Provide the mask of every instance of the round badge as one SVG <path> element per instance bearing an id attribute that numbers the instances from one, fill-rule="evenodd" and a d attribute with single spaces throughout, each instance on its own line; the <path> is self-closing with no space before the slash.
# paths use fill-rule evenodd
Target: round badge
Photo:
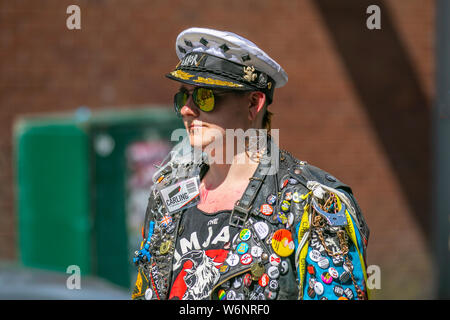
<path id="1" fill-rule="evenodd" d="M 237 254 L 231 253 L 233 254 L 230 254 L 226 260 L 227 264 L 232 267 L 235 266 L 239 263 L 239 256 Z"/>
<path id="2" fill-rule="evenodd" d="M 308 296 L 312 299 L 314 298 L 316 294 L 315 293 L 314 288 L 310 287 L 308 287 L 307 292 Z"/>
<path id="3" fill-rule="evenodd" d="M 319 267 L 322 269 L 327 269 L 329 266 L 329 261 L 326 257 L 322 256 L 318 262 L 317 262 Z"/>
<path id="4" fill-rule="evenodd" d="M 323 274 L 322 272 L 321 278 L 322 282 L 324 282 L 326 284 L 331 284 L 333 280 L 333 278 L 328 272 L 324 272 Z"/>
<path id="5" fill-rule="evenodd" d="M 293 178 L 290 178 L 289 180 L 289 184 L 294 185 L 298 184 L 299 182 L 299 181 Z"/>
<path id="6" fill-rule="evenodd" d="M 244 242 L 241 242 L 237 247 L 236 249 L 237 253 L 242 254 L 240 255 L 247 253 L 247 252 L 249 248 L 248 244 Z"/>
<path id="7" fill-rule="evenodd" d="M 312 261 L 317 262 L 321 259 L 322 256 L 320 252 L 319 251 L 314 249 L 309 252 L 309 257 Z"/>
<path id="8" fill-rule="evenodd" d="M 275 291 L 277 291 L 279 287 L 279 285 L 278 281 L 274 280 L 270 280 L 269 285 L 270 290 Z"/>
<path id="9" fill-rule="evenodd" d="M 293 193 L 291 192 L 286 192 L 284 198 L 285 200 L 290 201 L 291 201 L 293 197 Z"/>
<path id="10" fill-rule="evenodd" d="M 243 281 L 244 286 L 249 287 L 251 285 L 252 281 L 252 275 L 249 273 L 248 273 L 244 276 Z"/>
<path id="11" fill-rule="evenodd" d="M 283 224 L 287 224 L 288 220 L 288 219 L 285 213 L 281 212 L 280 211 L 277 215 L 277 219 L 279 223 Z"/>
<path id="12" fill-rule="evenodd" d="M 236 277 L 234 280 L 232 286 L 233 284 L 233 288 L 237 289 L 241 287 L 243 283 L 243 278 L 241 277 Z"/>
<path id="13" fill-rule="evenodd" d="M 343 295 L 344 291 L 342 287 L 338 285 L 334 286 L 333 290 L 334 294 L 338 297 L 341 297 Z"/>
<path id="14" fill-rule="evenodd" d="M 294 216 L 292 212 L 289 212 L 287 215 L 287 219 L 286 226 L 287 228 L 291 227 L 294 221 Z"/>
<path id="15" fill-rule="evenodd" d="M 269 276 L 267 274 L 263 274 L 259 280 L 258 283 L 261 287 L 264 287 L 268 285 L 269 281 Z"/>
<path id="16" fill-rule="evenodd" d="M 252 248 L 251 246 L 250 252 L 253 257 L 258 258 L 260 257 L 263 251 L 263 249 L 261 247 L 257 246 L 253 246 Z"/>
<path id="17" fill-rule="evenodd" d="M 270 216 L 273 212 L 273 207 L 269 204 L 263 204 L 260 208 L 261 213 L 266 216 Z"/>
<path id="18" fill-rule="evenodd" d="M 287 212 L 289 210 L 290 206 L 290 202 L 286 200 L 284 200 L 281 205 L 281 209 L 282 211 Z"/>
<path id="19" fill-rule="evenodd" d="M 331 276 L 333 279 L 338 279 L 339 275 L 338 271 L 335 268 L 331 267 L 328 270 L 328 272 Z"/>
<path id="20" fill-rule="evenodd" d="M 236 296 L 236 292 L 233 290 L 229 290 L 226 296 L 227 301 L 228 300 L 235 300 Z"/>
<path id="21" fill-rule="evenodd" d="M 316 282 L 314 285 L 314 290 L 317 295 L 322 295 L 324 291 L 324 287 L 323 286 L 320 282 Z"/>
<path id="22" fill-rule="evenodd" d="M 342 284 L 345 283 L 350 280 L 350 273 L 346 271 L 345 271 L 340 275 L 339 280 Z"/>
<path id="23" fill-rule="evenodd" d="M 271 254 L 270 258 L 269 256 L 269 261 L 271 265 L 276 266 L 278 266 L 280 264 L 281 260 L 281 258 L 277 255 L 274 253 L 275 254 Z"/>
<path id="24" fill-rule="evenodd" d="M 278 279 L 280 275 L 280 271 L 279 271 L 278 267 L 274 266 L 270 266 L 267 271 L 268 276 L 272 279 Z"/>
<path id="25" fill-rule="evenodd" d="M 274 195 L 272 194 L 268 196 L 267 199 L 267 203 L 270 205 L 274 205 L 276 203 L 277 197 Z"/>
<path id="26" fill-rule="evenodd" d="M 299 194 L 298 192 L 294 192 L 292 196 L 292 201 L 296 203 L 300 203 L 301 199 Z"/>
<path id="27" fill-rule="evenodd" d="M 145 292 L 145 299 L 147 300 L 151 300 L 152 296 L 153 296 L 153 292 L 152 289 L 148 288 Z"/>
<path id="28" fill-rule="evenodd" d="M 307 269 L 307 271 L 310 275 L 315 276 L 316 273 L 314 265 L 310 264 L 308 264 Z"/>
<path id="29" fill-rule="evenodd" d="M 228 272 L 229 268 L 229 265 L 225 264 L 221 265 L 219 268 L 219 272 L 220 274 L 224 274 L 224 273 Z"/>
<path id="30" fill-rule="evenodd" d="M 259 238 L 260 239 L 262 240 L 267 237 L 267 236 L 269 232 L 269 227 L 267 224 L 267 223 L 261 221 L 254 224 L 254 229 Z"/>
<path id="31" fill-rule="evenodd" d="M 218 298 L 221 300 L 225 300 L 226 298 L 226 294 L 225 290 L 221 289 L 218 291 Z"/>
<path id="32" fill-rule="evenodd" d="M 242 231 L 241 229 L 240 235 L 240 239 L 244 241 L 247 241 L 251 236 L 251 231 L 248 229 L 243 229 Z"/>
<path id="33" fill-rule="evenodd" d="M 277 293 L 269 289 L 271 288 L 267 287 L 264 292 L 265 296 L 268 300 L 275 300 L 277 296 Z"/>
<path id="34" fill-rule="evenodd" d="M 243 265 L 247 265 L 251 263 L 253 259 L 251 255 L 247 253 L 246 253 L 244 254 L 243 254 L 240 260 Z"/>
<path id="35" fill-rule="evenodd" d="M 346 288 L 344 291 L 345 296 L 350 300 L 352 300 L 354 296 L 353 292 L 350 288 Z"/>
<path id="36" fill-rule="evenodd" d="M 280 256 L 282 257 L 286 257 L 293 253 L 295 246 L 293 241 L 291 232 L 289 230 L 285 229 L 278 229 L 274 234 L 272 238 L 272 247 L 275 252 L 276 253 Z"/>
<path id="37" fill-rule="evenodd" d="M 289 265 L 288 261 L 284 260 L 282 262 L 281 260 L 280 269 L 280 273 L 283 275 L 287 274 L 287 273 L 289 270 Z"/>

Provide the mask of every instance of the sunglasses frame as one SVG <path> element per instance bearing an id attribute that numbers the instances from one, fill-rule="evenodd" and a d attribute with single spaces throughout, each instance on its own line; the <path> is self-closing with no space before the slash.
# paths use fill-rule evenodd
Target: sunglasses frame
<path id="1" fill-rule="evenodd" d="M 196 107 L 200 110 L 204 112 L 213 112 L 216 106 L 216 97 L 220 97 L 222 95 L 230 93 L 240 93 L 240 91 L 234 90 L 215 90 L 211 88 L 205 87 L 196 87 L 191 94 L 188 90 L 181 88 L 174 96 L 174 109 L 177 115 L 181 117 L 181 109 L 185 104 L 186 102 L 181 106 L 179 106 L 178 99 L 180 99 L 179 95 L 181 94 L 186 95 L 186 101 L 188 100 L 190 95 L 193 97 L 193 101 Z M 199 89 L 203 89 L 210 90 L 212 93 L 214 100 L 214 104 L 211 110 L 207 111 L 208 110 L 203 110 L 201 106 L 200 107 L 197 101 L 197 93 Z M 244 92 L 246 91 L 241 91 Z"/>

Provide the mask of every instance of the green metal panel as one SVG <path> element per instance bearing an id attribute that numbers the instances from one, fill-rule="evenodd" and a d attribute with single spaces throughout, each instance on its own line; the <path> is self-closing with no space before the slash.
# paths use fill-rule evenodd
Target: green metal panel
<path id="1" fill-rule="evenodd" d="M 87 153 L 88 139 L 86 133 L 75 125 L 70 123 L 48 123 L 36 121 L 24 122 L 18 125 L 15 132 L 16 148 L 17 200 L 19 232 L 18 236 L 21 261 L 27 266 L 63 271 L 70 265 L 79 265 L 82 274 L 89 274 L 91 265 L 90 248 L 90 237 L 91 227 L 89 213 L 89 170 Z"/>
<path id="2" fill-rule="evenodd" d="M 133 253 L 139 243 L 136 228 L 130 228 L 128 207 L 130 192 L 128 187 L 130 171 L 127 155 L 129 147 L 136 142 L 147 143 L 154 141 L 164 142 L 170 151 L 171 135 L 174 129 L 184 127 L 181 121 L 170 109 L 146 109 L 119 111 L 103 111 L 92 114 L 86 109 L 79 110 L 74 114 L 45 115 L 38 117 L 24 117 L 15 127 L 15 135 L 19 253 L 22 263 L 27 266 L 60 271 L 65 271 L 69 265 L 78 265 L 82 273 L 95 275 L 127 288 L 131 287 L 135 269 L 131 262 Z M 148 190 L 139 190 L 145 193 L 145 198 L 138 202 L 144 205 L 136 220 L 143 223 Z"/>
<path id="3" fill-rule="evenodd" d="M 128 167 L 126 154 L 129 146 L 138 141 L 169 141 L 173 130 L 182 127 L 182 122 L 174 116 L 173 112 L 165 110 L 153 110 L 131 117 L 123 117 L 116 119 L 106 116 L 92 121 L 90 128 L 92 167 L 93 171 L 92 180 L 94 221 L 95 255 L 97 259 L 95 265 L 95 273 L 111 281 L 116 284 L 127 288 L 131 286 L 130 279 L 134 278 L 135 268 L 132 264 L 132 256 L 139 243 L 136 236 L 127 231 L 127 197 Z M 142 221 L 143 222 L 145 212 L 141 211 Z"/>

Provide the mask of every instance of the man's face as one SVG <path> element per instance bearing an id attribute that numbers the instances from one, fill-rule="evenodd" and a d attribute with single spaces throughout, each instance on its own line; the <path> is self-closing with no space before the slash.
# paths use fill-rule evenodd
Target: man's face
<path id="1" fill-rule="evenodd" d="M 214 109 L 209 112 L 202 111 L 196 106 L 192 98 L 192 94 L 196 86 L 183 84 L 180 89 L 188 93 L 189 96 L 185 104 L 180 110 L 190 141 L 192 147 L 204 150 L 207 146 L 219 138 L 223 138 L 223 142 L 225 145 L 225 129 L 243 129 L 244 131 L 251 127 L 251 122 L 249 119 L 249 104 L 248 93 L 232 92 L 223 93 L 220 89 L 214 89 L 215 95 L 215 102 Z"/>

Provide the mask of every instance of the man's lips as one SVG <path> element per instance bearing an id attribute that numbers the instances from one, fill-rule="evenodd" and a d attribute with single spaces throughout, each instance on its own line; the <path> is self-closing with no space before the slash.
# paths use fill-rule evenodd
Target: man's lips
<path id="1" fill-rule="evenodd" d="M 196 123 L 193 123 L 189 125 L 189 129 L 201 128 L 205 126 L 204 125 Z"/>

